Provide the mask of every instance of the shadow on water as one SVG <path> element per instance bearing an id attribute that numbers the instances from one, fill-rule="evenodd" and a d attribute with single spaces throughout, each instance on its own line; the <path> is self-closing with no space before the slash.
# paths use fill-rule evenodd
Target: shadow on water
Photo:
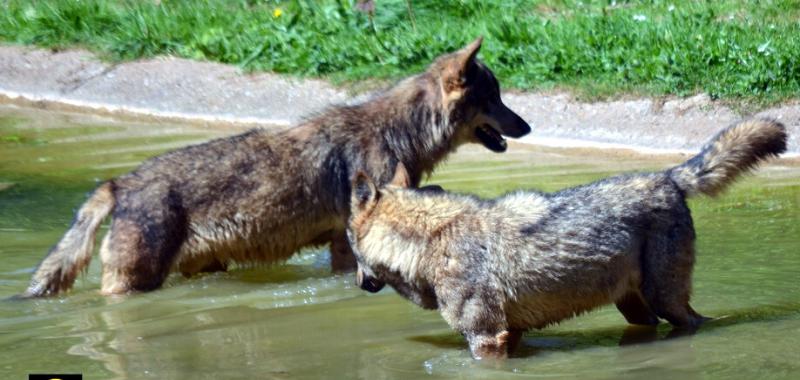
<path id="1" fill-rule="evenodd" d="M 720 313 L 723 315 L 711 319 L 705 323 L 695 332 L 673 327 L 665 322 L 655 326 L 628 325 L 621 329 L 617 327 L 602 328 L 578 331 L 535 331 L 526 333 L 520 345 L 512 356 L 518 358 L 530 357 L 548 351 L 570 351 L 602 346 L 629 346 L 682 338 L 686 338 L 686 343 L 690 342 L 691 337 L 730 326 L 750 323 L 775 321 L 800 314 L 800 302 L 737 309 Z M 454 332 L 434 335 L 420 335 L 409 337 L 411 341 L 428 344 L 443 349 L 467 349 L 466 341 Z"/>

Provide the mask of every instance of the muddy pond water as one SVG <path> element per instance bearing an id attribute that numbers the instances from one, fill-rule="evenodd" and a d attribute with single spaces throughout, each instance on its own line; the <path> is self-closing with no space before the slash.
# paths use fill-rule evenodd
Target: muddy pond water
<path id="1" fill-rule="evenodd" d="M 6 300 L 25 289 L 33 269 L 68 226 L 78 205 L 99 181 L 127 171 L 146 158 L 174 148 L 235 132 L 231 129 L 169 124 L 147 124 L 0 106 L 0 379 L 25 379 L 30 372 L 83 373 L 86 379 L 366 378 L 375 379 L 414 378 L 682 378 L 799 378 L 800 368 L 800 165 L 788 159 L 776 162 L 734 185 L 731 191 L 716 199 L 693 199 L 690 204 L 698 233 L 693 306 L 703 314 L 716 317 L 692 336 L 672 337 L 666 323 L 655 329 L 630 328 L 613 306 L 604 308 L 552 327 L 528 333 L 517 356 L 500 365 L 485 365 L 471 360 L 464 340 L 444 323 L 438 313 L 421 310 L 387 289 L 373 296 L 355 288 L 353 275 L 331 275 L 327 250 L 308 250 L 287 263 L 267 268 L 236 268 L 228 272 L 191 278 L 171 277 L 163 289 L 151 293 L 111 298 L 98 295 L 100 272 L 98 257 L 65 297 L 28 301 Z M 677 162 L 681 157 L 650 157 L 627 153 L 512 146 L 508 153 L 499 156 L 476 146 L 462 149 L 428 180 L 451 190 L 494 196 L 518 187 L 551 191 L 626 171 L 659 170 Z"/>

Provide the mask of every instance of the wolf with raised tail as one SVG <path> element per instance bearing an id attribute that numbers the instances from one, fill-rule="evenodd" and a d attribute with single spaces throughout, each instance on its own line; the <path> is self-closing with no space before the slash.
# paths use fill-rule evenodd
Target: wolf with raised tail
<path id="1" fill-rule="evenodd" d="M 464 335 L 475 358 L 504 358 L 515 346 L 525 330 L 544 327 L 613 302 L 629 323 L 655 326 L 662 318 L 680 329 L 694 330 L 706 319 L 690 307 L 691 279 L 695 256 L 695 231 L 686 198 L 701 195 L 715 196 L 742 174 L 785 151 L 787 137 L 784 126 L 773 120 L 758 119 L 741 122 L 721 131 L 693 159 L 663 172 L 623 175 L 549 194 L 522 190 L 491 200 L 433 190 L 407 189 L 413 183 L 400 166 L 389 186 L 382 187 L 363 172 L 354 179 L 348 235 L 358 263 L 357 284 L 366 291 L 377 292 L 387 283 L 402 295 L 425 309 L 438 309 L 450 326 Z"/>
<path id="2" fill-rule="evenodd" d="M 503 136 L 520 137 L 531 131 L 529 125 L 502 103 L 498 81 L 487 67 L 475 58 L 482 43 L 480 38 L 460 50 L 437 58 L 426 71 L 401 81 L 393 87 L 360 104 L 333 107 L 289 129 L 278 132 L 259 129 L 166 153 L 146 161 L 132 172 L 102 184 L 80 208 L 70 229 L 39 265 L 24 296 L 48 296 L 70 289 L 78 273 L 87 266 L 92 256 L 96 230 L 107 215 L 114 217 L 100 250 L 102 265 L 102 294 L 152 290 L 160 287 L 171 270 L 190 276 L 199 272 L 225 270 L 230 263 L 273 263 L 283 261 L 303 247 L 330 243 L 333 269 L 351 269 L 356 266 L 345 237 L 345 225 L 349 216 L 350 184 L 356 169 L 365 170 L 379 185 L 388 181 L 399 163 L 409 170 L 409 184 L 414 186 L 440 162 L 463 143 L 476 142 L 497 153 L 507 150 Z"/>

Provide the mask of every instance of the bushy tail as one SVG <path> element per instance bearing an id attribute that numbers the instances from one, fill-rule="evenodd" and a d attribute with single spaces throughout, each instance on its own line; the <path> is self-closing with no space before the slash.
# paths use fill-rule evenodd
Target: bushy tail
<path id="1" fill-rule="evenodd" d="M 781 123 L 771 119 L 753 119 L 742 121 L 726 128 L 721 131 L 704 146 L 699 154 L 682 164 L 669 170 L 670 176 L 688 196 L 699 194 L 713 196 L 721 192 L 741 174 L 749 171 L 765 160 L 776 156 L 785 151 L 787 146 L 787 136 L 785 128 Z"/>
<path id="2" fill-rule="evenodd" d="M 107 182 L 97 188 L 94 192 L 78 211 L 72 225 L 62 238 L 51 250 L 35 271 L 29 287 L 20 297 L 35 297 L 55 295 L 70 288 L 79 272 L 88 266 L 92 257 L 96 232 L 104 218 L 111 212 L 115 204 L 111 183 Z"/>

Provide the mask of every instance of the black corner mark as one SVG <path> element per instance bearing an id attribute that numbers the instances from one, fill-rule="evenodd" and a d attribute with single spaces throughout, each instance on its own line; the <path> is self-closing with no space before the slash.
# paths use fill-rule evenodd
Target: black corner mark
<path id="1" fill-rule="evenodd" d="M 82 374 L 29 374 L 28 380 L 83 380 Z"/>

